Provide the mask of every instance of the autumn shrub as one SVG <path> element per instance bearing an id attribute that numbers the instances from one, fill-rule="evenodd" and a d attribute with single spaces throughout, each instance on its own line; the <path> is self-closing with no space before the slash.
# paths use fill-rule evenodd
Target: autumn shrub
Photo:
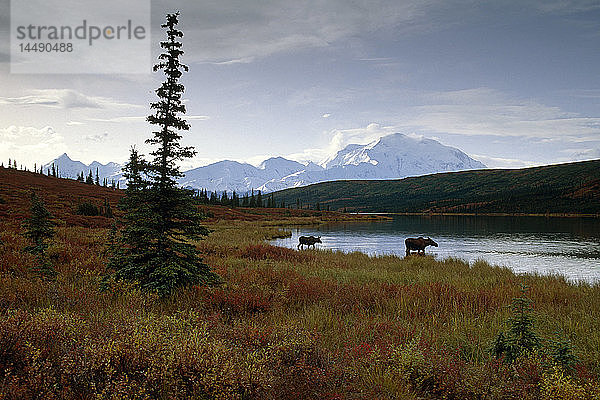
<path id="1" fill-rule="evenodd" d="M 106 264 L 105 246 L 109 230 L 60 225 L 53 244 L 46 251 L 60 273 L 55 281 L 44 281 L 28 273 L 29 255 L 21 250 L 25 244 L 18 225 L 4 225 L 0 228 L 3 245 L 0 255 L 0 398 L 110 399 L 114 398 L 341 399 L 540 399 L 547 395 L 566 399 L 582 393 L 592 399 L 597 398 L 600 369 L 597 326 L 600 286 L 576 285 L 556 278 L 531 275 L 518 276 L 480 261 L 470 265 L 462 260 L 436 260 L 430 257 L 412 257 L 407 260 L 392 256 L 372 257 L 359 253 L 345 254 L 323 250 L 304 252 L 270 246 L 262 241 L 277 233 L 276 225 L 226 222 L 211 223 L 211 236 L 196 243 L 208 264 L 223 277 L 224 284 L 211 288 L 192 286 L 163 299 L 123 282 L 109 281 L 105 291 L 97 289 Z M 504 306 L 519 295 L 519 283 L 524 281 L 532 288 L 528 295 L 536 306 L 528 329 L 542 339 L 539 347 L 517 354 L 510 364 L 486 351 L 501 330 L 506 338 L 513 334 L 511 319 L 517 316 Z"/>
<path id="2" fill-rule="evenodd" d="M 203 292 L 206 296 L 204 299 L 207 305 L 229 316 L 258 313 L 270 310 L 273 306 L 273 302 L 275 294 L 269 289 L 259 285 L 248 285 L 240 287 L 234 286 L 221 287 L 213 289 L 207 289 Z"/>
<path id="3" fill-rule="evenodd" d="M 76 212 L 80 215 L 87 216 L 96 216 L 100 215 L 100 211 L 97 206 L 91 203 L 87 202 L 83 202 L 83 203 L 78 204 Z"/>

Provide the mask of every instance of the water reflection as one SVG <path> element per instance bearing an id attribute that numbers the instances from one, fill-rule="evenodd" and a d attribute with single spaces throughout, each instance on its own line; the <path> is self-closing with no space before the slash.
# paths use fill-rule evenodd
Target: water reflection
<path id="1" fill-rule="evenodd" d="M 359 251 L 369 254 L 388 254 L 405 255 L 404 241 L 405 237 L 430 236 L 440 244 L 438 248 L 427 247 L 427 252 L 439 258 L 459 257 L 471 262 L 477 259 L 483 259 L 494 264 L 507 266 L 518 272 L 536 271 L 540 273 L 561 273 L 574 280 L 600 281 L 600 220 L 591 218 L 500 217 L 464 216 L 395 216 L 392 221 L 373 223 L 352 223 L 293 228 L 293 237 L 274 241 L 279 246 L 296 247 L 300 235 L 311 235 L 322 236 L 322 247 L 346 252 Z"/>

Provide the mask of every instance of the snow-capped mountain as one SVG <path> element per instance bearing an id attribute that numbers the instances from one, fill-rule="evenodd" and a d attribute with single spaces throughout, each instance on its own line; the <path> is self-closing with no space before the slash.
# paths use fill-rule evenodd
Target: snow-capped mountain
<path id="1" fill-rule="evenodd" d="M 485 168 L 484 164 L 471 158 L 461 151 L 455 148 L 443 145 L 435 140 L 424 138 L 414 138 L 399 133 L 395 133 L 381 138 L 364 146 L 350 145 L 338 152 L 336 156 L 324 163 L 326 169 L 333 169 L 337 167 L 353 169 L 351 166 L 362 167 L 363 170 L 371 169 L 377 174 L 375 179 L 398 178 L 440 172 Z"/>
<path id="2" fill-rule="evenodd" d="M 442 144 L 432 139 L 411 137 L 400 133 L 395 133 L 381 138 L 366 145 L 350 144 L 321 165 L 310 162 L 306 165 L 280 157 L 276 157 L 265 160 L 257 167 L 250 164 L 226 160 L 186 171 L 178 183 L 184 187 L 220 192 L 225 191 L 235 191 L 241 195 L 254 189 L 268 192 L 315 183 L 334 180 L 379 179 L 396 179 L 433 173 L 486 168 L 484 164 L 471 158 L 460 150 Z M 97 166 L 100 179 L 122 179 L 121 171 L 122 166 L 116 163 L 102 164 L 95 162 L 89 165 L 71 159 L 65 154 L 44 166 L 45 171 L 54 163 L 59 169 L 61 176 L 75 178 L 82 170 L 86 176 L 91 169 L 95 178 Z M 121 188 L 125 182 L 121 180 Z"/>
<path id="3" fill-rule="evenodd" d="M 91 170 L 94 180 L 97 172 L 101 183 L 105 177 L 110 183 L 113 179 L 116 182 L 121 181 L 120 186 L 123 187 L 124 179 L 121 173 L 122 165 L 112 162 L 105 164 L 94 161 L 89 165 L 81 162 L 72 160 L 65 152 L 64 154 L 44 165 L 42 170 L 46 173 L 47 171 L 52 169 L 52 165 L 58 168 L 58 172 L 61 177 L 75 179 L 82 171 L 86 178 Z"/>
<path id="4" fill-rule="evenodd" d="M 185 172 L 183 177 L 179 180 L 180 186 L 199 189 L 203 188 L 212 191 L 221 192 L 226 190 L 230 192 L 245 193 L 253 188 L 257 188 L 266 180 L 268 176 L 265 170 L 246 163 L 241 163 L 236 161 L 224 160 L 205 166 L 196 168 Z"/>
<path id="5" fill-rule="evenodd" d="M 235 191 L 241 194 L 245 193 L 254 189 L 260 190 L 264 183 L 272 179 L 281 179 L 298 171 L 304 170 L 306 166 L 300 163 L 280 157 L 274 157 L 264 161 L 257 167 L 249 164 L 226 160 L 190 170 L 185 172 L 185 176 L 178 181 L 184 187 L 188 187 L 198 189 L 202 188 L 212 191 L 222 192 L 226 190 L 230 192 Z"/>
<path id="6" fill-rule="evenodd" d="M 484 164 L 471 158 L 461 151 L 455 148 L 443 145 L 435 140 L 424 138 L 415 138 L 399 133 L 395 133 L 381 138 L 366 145 L 351 144 L 339 151 L 336 155 L 324 162 L 321 169 L 306 168 L 280 179 L 272 179 L 258 188 L 266 192 L 280 190 L 291 187 L 303 186 L 308 184 L 332 180 L 381 179 L 396 179 L 433 173 L 486 168 Z"/>

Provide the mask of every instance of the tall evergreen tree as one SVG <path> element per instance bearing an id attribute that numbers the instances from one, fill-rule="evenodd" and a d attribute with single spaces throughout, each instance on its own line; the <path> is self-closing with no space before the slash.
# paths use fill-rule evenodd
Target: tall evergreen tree
<path id="1" fill-rule="evenodd" d="M 95 182 L 94 180 L 95 185 L 99 186 L 100 185 L 99 176 L 98 168 L 97 166 L 96 171 Z"/>
<path id="2" fill-rule="evenodd" d="M 141 205 L 130 205 L 132 215 L 142 213 L 138 219 L 131 218 L 128 222 L 132 233 L 129 238 L 132 242 L 128 243 L 127 252 L 120 256 L 129 262 L 117 266 L 117 276 L 137 281 L 145 289 L 164 295 L 172 293 L 176 288 L 193 284 L 208 284 L 217 282 L 218 278 L 201 259 L 196 248 L 190 241 L 208 234 L 208 230 L 200 224 L 203 216 L 195 205 L 192 191 L 177 187 L 177 178 L 183 176 L 176 163 L 197 154 L 193 148 L 181 146 L 179 131 L 189 130 L 189 125 L 180 115 L 187 111 L 180 100 L 185 88 L 179 81 L 183 71 L 187 71 L 188 67 L 180 63 L 182 52 L 180 39 L 184 34 L 176 28 L 179 13 L 166 15 L 166 22 L 160 26 L 166 29 L 167 40 L 160 42 L 163 52 L 159 56 L 159 61 L 154 67 L 154 71 L 163 70 L 166 79 L 156 91 L 159 100 L 150 105 L 155 112 L 146 119 L 158 128 L 146 142 L 158 148 L 151 153 L 152 159 L 146 163 L 141 163 L 138 172 L 141 188 L 127 188 L 126 197 L 131 195 Z M 127 230 L 124 234 L 124 241 L 128 239 Z M 126 215 L 130 212 L 125 205 Z"/>

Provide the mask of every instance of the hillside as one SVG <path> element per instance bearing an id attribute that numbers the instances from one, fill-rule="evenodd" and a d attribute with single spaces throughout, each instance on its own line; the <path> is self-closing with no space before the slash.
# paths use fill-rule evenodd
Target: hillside
<path id="1" fill-rule="evenodd" d="M 371 212 L 428 212 L 451 213 L 561 213 L 600 214 L 600 160 L 589 161 L 513 170 L 482 170 L 445 173 L 394 180 L 362 181 L 340 181 L 320 183 L 304 187 L 283 190 L 274 193 L 274 198 L 277 203 L 283 201 L 287 204 L 296 204 L 300 201 L 301 206 L 314 208 L 318 202 L 321 208 L 329 206 L 332 210 L 346 209 L 350 211 Z"/>
<path id="2" fill-rule="evenodd" d="M 108 228 L 112 223 L 113 219 L 102 216 L 84 216 L 77 213 L 77 206 L 85 201 L 101 208 L 107 200 L 115 214 L 120 214 L 117 206 L 119 199 L 125 194 L 123 190 L 114 189 L 82 183 L 70 179 L 58 178 L 14 169 L 0 168 L 0 222 L 14 223 L 23 219 L 29 215 L 30 202 L 29 197 L 32 190 L 36 191 L 46 204 L 47 208 L 62 225 L 69 226 L 79 226 L 97 228 Z M 356 219 L 356 217 L 335 212 L 317 212 L 309 210 L 295 210 L 264 208 L 233 208 L 215 205 L 202 205 L 201 208 L 209 218 L 209 222 L 220 220 L 255 221 L 273 219 L 287 219 L 299 217 L 313 217 L 322 220 L 345 220 Z"/>
<path id="3" fill-rule="evenodd" d="M 100 216 L 83 216 L 77 214 L 77 206 L 85 201 L 100 207 L 108 200 L 112 209 L 116 211 L 116 206 L 123 192 L 109 188 L 81 183 L 73 180 L 53 177 L 14 169 L 0 168 L 0 209 L 0 219 L 11 221 L 20 220 L 29 214 L 30 203 L 29 199 L 31 190 L 35 190 L 44 201 L 52 214 L 70 226 L 107 227 L 111 225 L 111 219 Z"/>

